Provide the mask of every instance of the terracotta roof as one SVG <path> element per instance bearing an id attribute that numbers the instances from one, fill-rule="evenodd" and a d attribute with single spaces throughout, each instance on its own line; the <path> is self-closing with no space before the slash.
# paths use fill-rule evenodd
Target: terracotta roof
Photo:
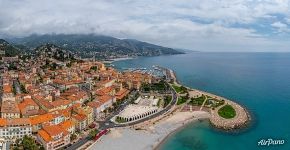
<path id="1" fill-rule="evenodd" d="M 67 130 L 73 126 L 74 126 L 74 122 L 70 120 L 66 120 L 68 121 L 65 121 L 59 124 L 60 127 L 66 130 Z"/>
<path id="2" fill-rule="evenodd" d="M 43 130 L 38 130 L 38 134 L 44 141 L 48 142 L 52 141 L 52 139 L 50 135 L 45 131 Z"/>
<path id="3" fill-rule="evenodd" d="M 7 119 L 1 118 L 0 119 L 0 126 L 3 127 L 7 125 Z"/>
<path id="4" fill-rule="evenodd" d="M 111 100 L 113 97 L 108 95 L 102 95 L 104 96 L 100 96 L 99 95 L 98 100 L 101 104 L 103 104 Z"/>
<path id="5" fill-rule="evenodd" d="M 30 98 L 26 98 L 23 100 L 24 101 L 19 104 L 18 105 L 18 106 L 21 111 L 27 107 L 28 106 L 39 106 Z"/>
<path id="6" fill-rule="evenodd" d="M 74 114 L 72 117 L 77 120 L 80 121 L 84 121 L 86 118 L 86 116 L 82 114 Z"/>
<path id="7" fill-rule="evenodd" d="M 32 125 L 40 124 L 48 122 L 52 120 L 53 120 L 53 115 L 51 114 L 43 114 L 45 115 L 40 115 L 33 117 L 29 118 L 31 122 Z"/>
<path id="8" fill-rule="evenodd" d="M 124 98 L 127 94 L 128 96 L 128 94 L 130 91 L 126 89 L 122 89 L 115 94 L 115 95 L 117 99 L 121 99 Z"/>
<path id="9" fill-rule="evenodd" d="M 93 108 L 97 108 L 101 106 L 101 103 L 99 102 L 94 101 L 90 102 L 86 105 L 92 107 Z"/>
<path id="10" fill-rule="evenodd" d="M 69 100 L 60 99 L 56 100 L 52 102 L 51 103 L 52 106 L 57 107 L 67 105 L 68 105 L 72 102 Z"/>
<path id="11" fill-rule="evenodd" d="M 43 129 L 46 133 L 47 131 L 47 134 L 51 137 L 58 135 L 62 133 L 65 135 L 69 134 L 68 133 L 65 129 L 62 128 L 58 125 L 52 125 L 50 126 L 44 126 Z"/>
<path id="12" fill-rule="evenodd" d="M 10 85 L 3 85 L 3 93 L 12 93 L 12 86 Z"/>
<path id="13" fill-rule="evenodd" d="M 73 108 L 77 108 L 81 107 L 81 104 L 79 103 L 75 103 L 77 104 L 73 104 L 72 107 Z"/>
<path id="14" fill-rule="evenodd" d="M 33 99 L 35 99 L 35 102 L 39 104 L 39 105 L 44 107 L 48 109 L 51 109 L 55 106 L 51 105 L 51 103 L 50 102 L 44 99 L 45 98 L 39 95 L 35 95 L 34 97 L 33 95 Z"/>
<path id="15" fill-rule="evenodd" d="M 30 125 L 31 123 L 30 119 L 26 118 L 16 118 L 14 119 L 7 119 L 7 125 L 13 126 L 24 125 Z"/>
<path id="16" fill-rule="evenodd" d="M 100 89 L 96 91 L 96 95 L 102 96 L 103 95 L 109 94 L 113 91 L 116 90 L 111 86 L 107 87 L 105 87 Z"/>
<path id="17" fill-rule="evenodd" d="M 73 95 L 69 95 L 71 96 L 67 96 L 66 98 L 71 101 L 77 101 L 81 99 Z"/>
<path id="18" fill-rule="evenodd" d="M 16 101 L 11 101 L 7 100 L 9 101 L 3 101 L 1 107 L 1 112 L 4 113 L 20 113 L 18 106 Z"/>

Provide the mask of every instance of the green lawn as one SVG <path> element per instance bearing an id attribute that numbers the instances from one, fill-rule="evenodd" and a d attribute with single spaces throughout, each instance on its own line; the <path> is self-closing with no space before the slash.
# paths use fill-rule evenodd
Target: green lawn
<path id="1" fill-rule="evenodd" d="M 171 102 L 172 98 L 172 96 L 165 96 L 164 99 L 164 106 L 162 107 L 165 107 Z"/>
<path id="2" fill-rule="evenodd" d="M 183 86 L 172 85 L 172 86 L 175 90 L 176 92 L 182 94 L 187 93 L 187 88 Z"/>
<path id="3" fill-rule="evenodd" d="M 222 117 L 227 119 L 234 118 L 236 116 L 236 112 L 232 106 L 227 104 L 227 105 L 224 106 L 218 110 L 218 114 Z"/>
<path id="4" fill-rule="evenodd" d="M 204 95 L 200 96 L 202 97 L 195 98 L 191 98 L 190 102 L 188 103 L 195 106 L 201 106 L 206 98 L 206 96 Z"/>
<path id="5" fill-rule="evenodd" d="M 212 108 L 216 108 L 224 104 L 226 102 L 224 100 L 210 99 L 208 99 L 214 101 L 214 102 L 211 106 Z"/>
<path id="6" fill-rule="evenodd" d="M 188 100 L 184 97 L 179 97 L 177 103 L 177 105 L 179 105 L 184 103 Z"/>
<path id="7" fill-rule="evenodd" d="M 142 91 L 146 92 L 155 91 L 163 92 L 168 90 L 169 88 L 167 87 L 169 87 L 168 83 L 165 82 L 165 81 L 161 81 L 157 83 L 147 84 L 142 84 L 142 88 L 141 86 Z"/>

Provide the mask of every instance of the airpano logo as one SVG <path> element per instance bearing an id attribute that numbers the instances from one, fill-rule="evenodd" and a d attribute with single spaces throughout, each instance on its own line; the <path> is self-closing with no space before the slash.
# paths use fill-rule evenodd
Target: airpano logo
<path id="1" fill-rule="evenodd" d="M 267 140 L 264 139 L 260 139 L 262 140 L 258 141 L 258 146 L 270 146 L 279 145 L 283 145 L 285 142 L 285 140 L 279 139 L 280 140 L 274 139 L 268 138 L 270 139 L 265 139 Z"/>

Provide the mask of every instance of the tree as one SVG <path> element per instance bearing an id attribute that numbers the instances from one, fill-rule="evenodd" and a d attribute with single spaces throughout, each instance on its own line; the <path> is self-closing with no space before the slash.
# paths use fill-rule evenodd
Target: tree
<path id="1" fill-rule="evenodd" d="M 77 137 L 78 136 L 74 133 L 73 133 L 70 138 L 71 140 L 75 140 Z"/>
<path id="2" fill-rule="evenodd" d="M 89 134 L 89 138 L 92 139 L 97 135 L 99 131 L 96 129 L 92 130 L 91 130 Z"/>
<path id="3" fill-rule="evenodd" d="M 35 150 L 39 150 L 39 148 L 36 143 L 34 139 L 33 138 L 26 135 L 25 135 L 22 140 L 21 145 L 23 148 L 24 149 Z"/>

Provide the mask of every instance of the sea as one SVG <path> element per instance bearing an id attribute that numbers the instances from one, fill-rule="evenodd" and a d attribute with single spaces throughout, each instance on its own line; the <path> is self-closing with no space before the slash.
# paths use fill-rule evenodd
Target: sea
<path id="1" fill-rule="evenodd" d="M 173 69 L 176 73 L 178 80 L 183 84 L 187 86 L 222 96 L 232 100 L 242 105 L 248 109 L 252 118 L 251 122 L 246 128 L 233 131 L 223 131 L 213 128 L 207 120 L 200 122 L 191 123 L 182 129 L 170 135 L 159 148 L 162 150 L 265 150 L 290 150 L 290 53 L 224 53 L 202 52 L 190 52 L 185 54 L 177 55 L 150 57 L 140 57 L 133 59 L 118 61 L 113 63 L 117 69 L 132 68 L 136 67 L 149 68 L 153 65 L 157 65 Z M 262 140 L 267 141 L 272 144 L 260 145 Z M 280 140 L 273 145 L 275 140 Z"/>

